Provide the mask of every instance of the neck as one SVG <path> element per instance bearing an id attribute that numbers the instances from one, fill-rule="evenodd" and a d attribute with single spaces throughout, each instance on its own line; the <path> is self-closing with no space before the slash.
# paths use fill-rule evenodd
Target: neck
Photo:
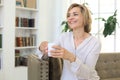
<path id="1" fill-rule="evenodd" d="M 85 30 L 75 30 L 74 29 L 73 34 L 74 39 L 84 39 L 86 34 L 87 33 L 83 31 Z"/>

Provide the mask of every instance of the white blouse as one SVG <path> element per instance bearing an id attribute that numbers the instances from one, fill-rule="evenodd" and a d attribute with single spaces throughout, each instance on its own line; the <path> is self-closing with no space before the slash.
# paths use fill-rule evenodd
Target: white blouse
<path id="1" fill-rule="evenodd" d="M 61 75 L 61 80 L 99 80 L 99 76 L 98 76 L 96 71 L 95 68 L 96 63 L 98 59 L 101 47 L 99 40 L 98 41 L 95 37 L 91 36 L 87 38 L 75 49 L 75 47 L 73 37 L 73 33 L 71 32 L 65 32 L 67 33 L 63 33 L 59 38 L 60 39 L 55 40 L 55 44 L 59 45 L 64 48 L 76 55 L 76 61 L 71 63 L 69 62 L 71 61 L 65 60 L 64 61 L 63 66 L 62 77 Z"/>
<path id="2" fill-rule="evenodd" d="M 71 32 L 66 32 L 68 33 L 63 33 L 60 38 L 55 41 L 56 44 L 59 45 L 64 48 L 76 55 L 76 61 L 71 63 L 69 62 L 71 61 L 65 60 L 64 61 L 63 69 L 62 73 L 61 80 L 99 80 L 99 76 L 98 76 L 96 71 L 95 68 L 96 63 L 98 59 L 101 48 L 101 43 L 100 45 L 99 39 L 98 41 L 95 37 L 91 36 L 87 38 L 75 49 L 75 47 L 73 37 L 73 33 Z"/>

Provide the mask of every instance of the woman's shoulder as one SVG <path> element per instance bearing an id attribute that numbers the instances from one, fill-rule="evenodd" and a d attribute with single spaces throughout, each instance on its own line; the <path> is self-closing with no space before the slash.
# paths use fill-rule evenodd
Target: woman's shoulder
<path id="1" fill-rule="evenodd" d="M 72 32 L 63 32 L 62 31 L 61 36 L 68 37 L 72 35 Z"/>
<path id="2" fill-rule="evenodd" d="M 98 40 L 100 39 L 95 36 L 91 35 L 92 39 L 96 40 L 94 41 L 100 41 Z"/>
<path id="3" fill-rule="evenodd" d="M 101 45 L 101 42 L 99 38 L 95 36 L 91 35 L 90 38 L 91 36 L 91 41 L 97 44 Z"/>

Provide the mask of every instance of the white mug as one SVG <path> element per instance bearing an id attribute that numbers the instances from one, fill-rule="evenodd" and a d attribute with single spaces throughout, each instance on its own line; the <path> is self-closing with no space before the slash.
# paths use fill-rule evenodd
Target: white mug
<path id="1" fill-rule="evenodd" d="M 56 44 L 54 43 L 48 43 L 48 56 L 52 56 L 51 55 L 50 51 L 55 49 L 53 48 L 52 47 Z"/>

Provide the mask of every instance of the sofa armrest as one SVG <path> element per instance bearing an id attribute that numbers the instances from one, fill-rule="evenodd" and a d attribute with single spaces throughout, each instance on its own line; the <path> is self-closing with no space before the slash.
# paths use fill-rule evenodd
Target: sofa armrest
<path id="1" fill-rule="evenodd" d="M 38 58 L 39 57 L 34 54 L 32 54 L 28 56 L 28 80 L 60 80 L 61 75 L 62 71 L 62 66 L 63 62 L 62 59 L 57 58 L 53 58 L 51 57 L 47 60 L 42 60 Z"/>

